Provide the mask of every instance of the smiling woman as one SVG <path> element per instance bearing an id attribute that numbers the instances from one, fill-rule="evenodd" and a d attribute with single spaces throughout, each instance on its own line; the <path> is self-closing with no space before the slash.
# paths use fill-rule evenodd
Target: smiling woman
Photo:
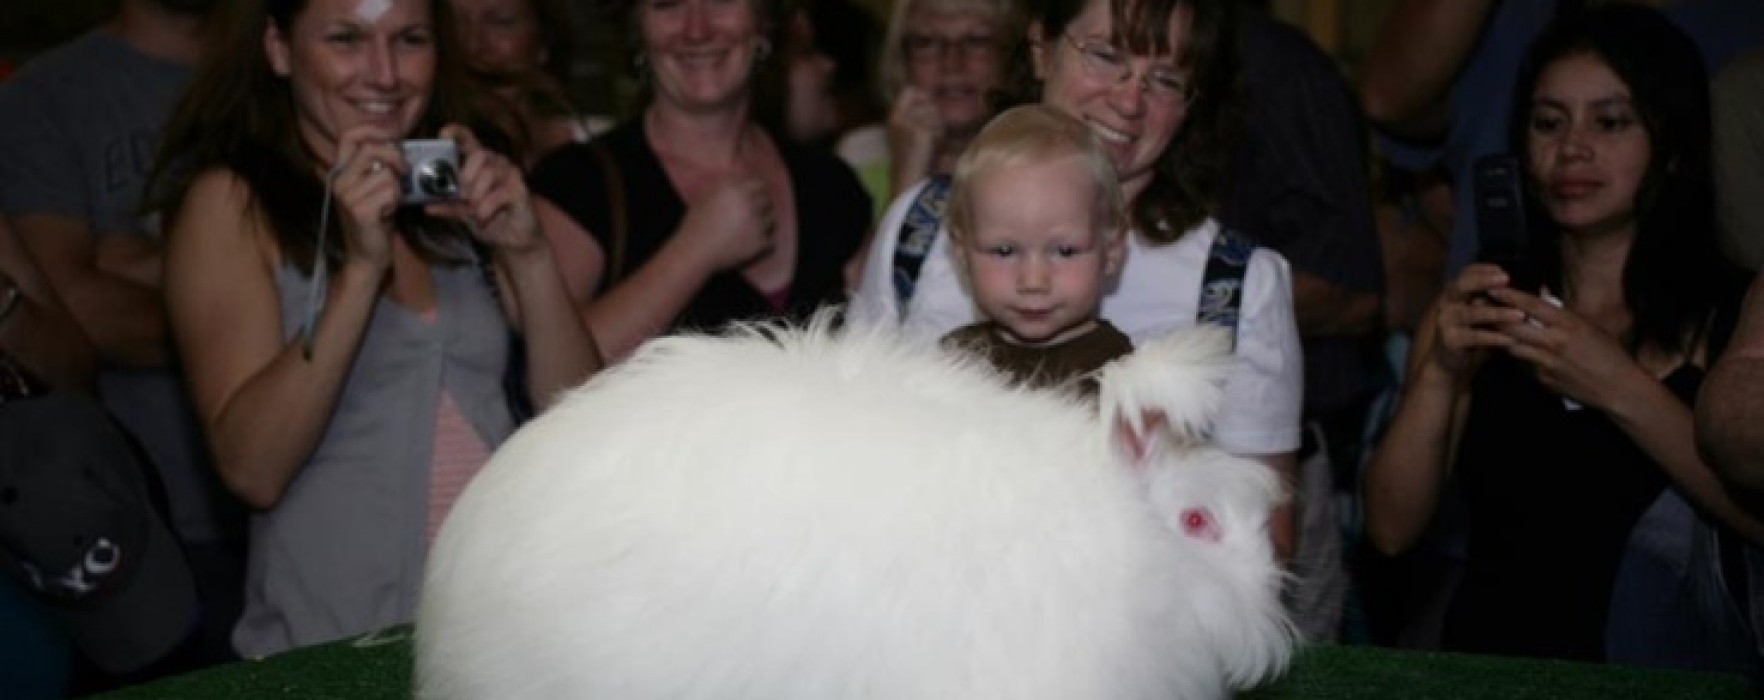
<path id="1" fill-rule="evenodd" d="M 541 404 L 599 367 L 594 347 L 573 315 L 529 196 L 515 164 L 491 145 L 505 142 L 470 111 L 478 102 L 463 74 L 447 8 L 440 0 L 239 0 L 223 4 L 197 75 L 169 125 L 149 189 L 166 222 L 166 303 L 187 381 L 224 483 L 255 510 L 252 517 L 244 611 L 232 637 L 237 650 L 248 658 L 359 633 L 411 619 L 427 544 L 465 483 L 514 426 L 504 372 L 511 364 L 509 329 L 524 331 L 529 397 Z M 445 139 L 458 160 L 457 195 L 417 207 L 404 192 L 413 167 L 401 145 L 419 139 Z"/>
<path id="2" fill-rule="evenodd" d="M 1300 438 L 1301 361 L 1287 262 L 1272 250 L 1256 248 L 1222 228 L 1207 213 L 1216 197 L 1233 126 L 1230 108 L 1235 82 L 1232 3 L 1222 0 L 1047 0 L 1027 20 L 1026 41 L 1008 64 L 1017 69 L 1013 98 L 1055 108 L 1088 127 L 1116 171 L 1128 213 L 1125 261 L 1116 279 L 1105 288 L 1100 315 L 1138 343 L 1202 322 L 1202 288 L 1212 255 L 1229 249 L 1244 271 L 1239 285 L 1223 296 L 1212 290 L 1207 298 L 1231 297 L 1241 305 L 1233 321 L 1237 336 L 1236 357 L 1214 437 L 1227 452 L 1260 460 L 1290 479 Z M 923 182 L 898 196 L 879 225 L 847 317 L 854 323 L 896 325 L 906 333 L 934 338 L 978 321 L 972 286 L 959 269 L 944 227 L 918 251 L 923 257 L 916 276 L 901 262 L 914 254 L 897 234 L 910 216 L 918 216 Z M 1284 556 L 1293 551 L 1291 507 L 1283 507 L 1271 525 L 1276 549 Z"/>
<path id="3" fill-rule="evenodd" d="M 1022 37 L 1023 13 L 1017 0 L 899 0 L 882 50 L 881 69 L 884 96 L 892 105 L 889 118 L 890 196 L 896 195 L 929 176 L 948 173 L 965 146 L 994 113 L 994 104 L 1005 77 L 1005 58 Z"/>
<path id="4" fill-rule="evenodd" d="M 850 169 L 828 153 L 801 147 L 757 124 L 753 116 L 762 100 L 777 100 L 781 8 L 772 0 L 636 0 L 628 9 L 633 58 L 648 101 L 637 117 L 591 143 L 562 147 L 534 168 L 533 187 L 563 208 L 544 222 L 584 324 L 591 328 L 609 356 L 620 358 L 654 335 L 678 328 L 712 328 L 737 320 L 800 315 L 843 298 L 842 264 L 855 252 L 870 218 L 869 200 Z"/>

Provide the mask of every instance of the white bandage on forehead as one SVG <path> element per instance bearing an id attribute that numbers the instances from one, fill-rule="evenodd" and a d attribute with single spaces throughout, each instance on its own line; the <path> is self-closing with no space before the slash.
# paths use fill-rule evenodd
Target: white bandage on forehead
<path id="1" fill-rule="evenodd" d="M 391 0 L 361 0 L 356 6 L 354 12 L 357 18 L 370 24 L 376 22 L 390 10 L 392 5 Z"/>

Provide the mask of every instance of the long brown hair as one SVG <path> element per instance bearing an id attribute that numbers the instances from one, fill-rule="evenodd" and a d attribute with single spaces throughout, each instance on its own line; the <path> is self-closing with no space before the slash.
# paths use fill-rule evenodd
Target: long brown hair
<path id="1" fill-rule="evenodd" d="M 230 0 L 220 4 L 206 28 L 202 61 L 169 122 L 148 180 L 147 208 L 164 216 L 165 230 L 171 232 L 195 177 L 216 168 L 229 170 L 249 186 L 251 202 L 268 223 L 285 260 L 310 275 L 326 184 L 319 177 L 322 162 L 300 136 L 294 99 L 287 79 L 273 72 L 263 45 L 264 32 L 272 24 L 287 36 L 297 16 L 307 8 L 308 0 Z M 448 4 L 443 0 L 428 0 L 437 55 L 435 83 L 413 135 L 434 136 L 445 123 L 465 123 L 488 148 L 507 152 L 509 140 L 478 112 L 485 103 L 465 73 L 461 48 Z M 465 234 L 456 223 L 426 216 L 419 209 L 406 208 L 396 214 L 398 229 L 426 261 L 457 260 Z M 344 244 L 338 216 L 329 220 L 323 255 L 330 266 L 341 265 Z"/>
<path id="2" fill-rule="evenodd" d="M 1235 19 L 1232 0 L 1044 0 L 1029 19 L 1041 24 L 1043 39 L 1056 41 L 1091 2 L 1109 2 L 1114 43 L 1135 55 L 1163 55 L 1172 49 L 1168 28 L 1178 12 L 1191 12 L 1191 20 L 1176 59 L 1193 74 L 1195 93 L 1174 136 L 1156 160 L 1151 182 L 1130 205 L 1131 218 L 1140 235 L 1159 243 L 1173 242 L 1213 213 L 1229 176 L 1240 117 Z M 1029 44 L 1024 43 L 1011 63 L 1012 103 L 1037 102 L 1042 98 L 1042 82 L 1034 76 Z"/>

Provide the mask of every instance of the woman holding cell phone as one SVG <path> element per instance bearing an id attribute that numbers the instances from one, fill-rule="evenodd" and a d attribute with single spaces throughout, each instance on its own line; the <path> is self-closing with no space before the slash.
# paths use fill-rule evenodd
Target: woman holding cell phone
<path id="1" fill-rule="evenodd" d="M 460 490 L 515 425 L 503 379 L 511 360 L 510 327 L 524 332 L 530 397 L 541 405 L 599 368 L 598 354 L 575 316 L 534 213 L 541 203 L 528 194 L 516 163 L 487 144 L 506 142 L 475 117 L 447 5 L 440 0 L 246 0 L 223 4 L 204 62 L 169 126 L 153 179 L 167 234 L 166 303 L 185 373 L 223 481 L 253 509 L 244 613 L 233 634 L 236 650 L 249 658 L 374 630 L 412 618 L 428 543 Z"/>
<path id="2" fill-rule="evenodd" d="M 1627 6 L 1600 6 L 1559 20 L 1533 46 L 1522 71 L 1510 131 L 1513 152 L 1520 155 L 1528 202 L 1526 259 L 1536 266 L 1539 289 L 1522 291 L 1512 272 L 1490 263 L 1472 264 L 1451 281 L 1417 332 L 1401 404 L 1370 465 L 1364 482 L 1367 535 L 1384 553 L 1399 553 L 1416 544 L 1438 509 L 1449 476 L 1459 486 L 1468 511 L 1469 542 L 1463 578 L 1444 620 L 1443 645 L 1453 651 L 1694 666 L 1719 654 L 1684 661 L 1668 659 L 1665 647 L 1715 649 L 1732 643 L 1711 631 L 1725 624 L 1722 600 L 1684 600 L 1676 577 L 1693 565 L 1683 543 L 1717 530 L 1755 541 L 1764 540 L 1764 525 L 1740 508 L 1695 451 L 1690 410 L 1705 370 L 1730 330 L 1745 279 L 1726 265 L 1717 250 L 1710 189 L 1708 93 L 1699 57 L 1691 42 L 1655 11 Z"/>

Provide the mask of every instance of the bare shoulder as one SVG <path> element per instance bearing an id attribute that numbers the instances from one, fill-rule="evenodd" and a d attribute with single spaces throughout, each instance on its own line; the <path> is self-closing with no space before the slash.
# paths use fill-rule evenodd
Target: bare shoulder
<path id="1" fill-rule="evenodd" d="M 176 220 L 171 229 L 172 248 L 185 248 L 196 247 L 211 254 L 235 255 L 246 246 L 254 249 L 265 266 L 272 269 L 279 260 L 279 250 L 259 209 L 251 186 L 230 169 L 212 168 L 194 176 L 178 210 Z"/>

